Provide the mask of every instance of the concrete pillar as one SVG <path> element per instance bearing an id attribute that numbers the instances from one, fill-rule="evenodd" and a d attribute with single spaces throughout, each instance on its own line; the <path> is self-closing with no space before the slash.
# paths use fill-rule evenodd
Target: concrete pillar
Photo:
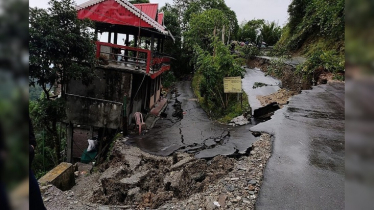
<path id="1" fill-rule="evenodd" d="M 72 163 L 73 161 L 73 130 L 74 132 L 73 124 L 71 123 L 69 123 L 67 127 L 67 162 Z"/>
<path id="2" fill-rule="evenodd" d="M 118 34 L 117 32 L 114 32 L 114 44 L 117 44 Z"/>
<path id="3" fill-rule="evenodd" d="M 129 36 L 129 34 L 126 34 L 126 38 L 125 45 L 128 46 L 130 45 Z M 128 56 L 128 50 L 125 50 L 125 56 Z M 125 57 L 125 61 L 128 61 L 128 59 L 129 58 Z"/>
<path id="4" fill-rule="evenodd" d="M 94 135 L 94 127 L 92 126 L 90 126 L 90 139 L 93 139 Z"/>
<path id="5" fill-rule="evenodd" d="M 108 43 L 111 43 L 111 34 L 112 36 L 111 32 L 108 32 Z"/>
<path id="6" fill-rule="evenodd" d="M 164 38 L 162 38 L 161 45 L 161 53 L 165 52 L 164 51 Z"/>
<path id="7" fill-rule="evenodd" d="M 161 39 L 159 38 L 157 38 L 157 51 L 160 52 L 161 46 Z"/>
<path id="8" fill-rule="evenodd" d="M 134 47 L 137 47 L 138 43 L 138 38 L 135 34 L 134 36 Z"/>
<path id="9" fill-rule="evenodd" d="M 159 77 L 156 77 L 156 79 L 154 79 L 154 88 L 153 92 L 154 94 L 154 104 L 156 104 L 156 103 L 157 99 L 156 101 L 157 95 L 157 84 L 158 82 L 157 81 Z"/>
<path id="10" fill-rule="evenodd" d="M 154 50 L 154 34 L 152 34 L 151 39 L 151 52 L 155 51 Z"/>

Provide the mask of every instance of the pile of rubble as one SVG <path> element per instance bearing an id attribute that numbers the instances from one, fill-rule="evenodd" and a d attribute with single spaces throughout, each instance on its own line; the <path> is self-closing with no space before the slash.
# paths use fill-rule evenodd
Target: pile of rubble
<path id="1" fill-rule="evenodd" d="M 195 194 L 185 200 L 174 202 L 169 202 L 158 209 L 204 209 L 208 210 L 219 209 L 254 209 L 256 200 L 262 183 L 264 169 L 268 160 L 271 156 L 272 144 L 271 136 L 267 134 L 262 134 L 260 140 L 253 144 L 253 148 L 249 156 L 243 156 L 236 160 L 235 161 L 234 168 L 220 179 L 210 183 L 206 186 L 206 190 Z"/>
<path id="2" fill-rule="evenodd" d="M 234 168 L 234 160 L 223 156 L 217 156 L 211 160 L 197 159 L 187 154 L 178 154 L 173 157 L 157 157 L 141 151 L 137 148 L 128 145 L 120 139 L 115 144 L 113 151 L 110 158 L 111 160 L 100 169 L 103 172 L 97 181 L 99 184 L 97 189 L 93 193 L 89 201 L 93 203 L 97 203 L 107 205 L 132 205 L 137 208 L 148 207 L 154 209 L 173 199 L 182 200 L 188 198 L 190 195 L 204 191 L 208 185 L 223 177 Z"/>
<path id="3" fill-rule="evenodd" d="M 209 160 L 194 158 L 191 154 L 181 153 L 176 153 L 171 157 L 160 157 L 151 155 L 126 144 L 125 139 L 117 139 L 108 162 L 86 174 L 80 173 L 76 180 L 76 185 L 71 190 L 63 192 L 52 185 L 42 188 L 43 197 L 47 207 L 54 209 L 144 209 L 148 208 L 155 209 L 219 209 L 234 209 L 238 208 L 253 209 L 262 182 L 263 170 L 271 152 L 271 135 L 263 134 L 259 140 L 253 144 L 252 150 L 248 156 L 242 156 L 238 159 L 222 156 L 218 156 Z"/>
<path id="4" fill-rule="evenodd" d="M 282 107 L 283 105 L 287 104 L 288 100 L 293 96 L 297 94 L 297 92 L 284 89 L 280 89 L 275 93 L 265 96 L 257 96 L 257 98 L 260 102 L 262 106 L 265 106 L 271 103 L 276 102 Z"/>

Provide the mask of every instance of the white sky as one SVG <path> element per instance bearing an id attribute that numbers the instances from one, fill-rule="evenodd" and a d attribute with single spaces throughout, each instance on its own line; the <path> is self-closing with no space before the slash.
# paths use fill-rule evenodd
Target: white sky
<path id="1" fill-rule="evenodd" d="M 244 20 L 260 19 L 264 19 L 268 21 L 274 21 L 282 26 L 287 23 L 288 15 L 287 10 L 291 0 L 225 0 L 226 4 L 236 13 L 239 24 Z M 29 0 L 29 6 L 34 7 L 47 8 L 49 0 Z M 150 0 L 151 3 L 159 3 L 159 9 L 167 3 L 173 4 L 173 0 Z M 75 0 L 78 5 L 85 2 L 89 0 Z"/>

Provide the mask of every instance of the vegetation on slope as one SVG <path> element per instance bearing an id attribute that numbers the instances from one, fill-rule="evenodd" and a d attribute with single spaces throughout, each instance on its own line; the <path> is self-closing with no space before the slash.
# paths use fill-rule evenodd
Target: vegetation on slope
<path id="1" fill-rule="evenodd" d="M 297 72 L 307 75 L 313 74 L 316 69 L 321 68 L 337 75 L 345 72 L 345 59 L 344 55 L 345 51 L 344 41 L 345 31 L 345 5 L 344 0 L 329 1 L 323 0 L 293 0 L 290 5 L 288 11 L 290 16 L 288 24 L 283 29 L 281 38 L 277 43 L 275 47 L 275 54 L 281 55 L 288 51 L 296 54 L 300 54 L 304 56 L 308 59 L 306 63 L 299 67 Z"/>

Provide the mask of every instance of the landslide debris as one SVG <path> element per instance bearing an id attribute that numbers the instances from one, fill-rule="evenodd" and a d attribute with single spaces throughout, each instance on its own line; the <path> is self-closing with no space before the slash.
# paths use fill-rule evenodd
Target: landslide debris
<path id="1" fill-rule="evenodd" d="M 144 152 L 137 148 L 127 145 L 120 139 L 118 139 L 111 154 L 109 162 L 101 166 L 100 172 L 103 172 L 98 181 L 98 187 L 94 191 L 89 201 L 93 203 L 108 205 L 130 205 L 139 208 L 150 208 L 154 209 L 173 199 L 186 199 L 191 195 L 204 191 L 209 184 L 223 177 L 234 169 L 235 160 L 231 158 L 222 156 L 218 156 L 210 160 L 192 158 L 193 156 L 183 153 L 179 153 L 173 157 L 162 157 L 154 156 Z"/>

